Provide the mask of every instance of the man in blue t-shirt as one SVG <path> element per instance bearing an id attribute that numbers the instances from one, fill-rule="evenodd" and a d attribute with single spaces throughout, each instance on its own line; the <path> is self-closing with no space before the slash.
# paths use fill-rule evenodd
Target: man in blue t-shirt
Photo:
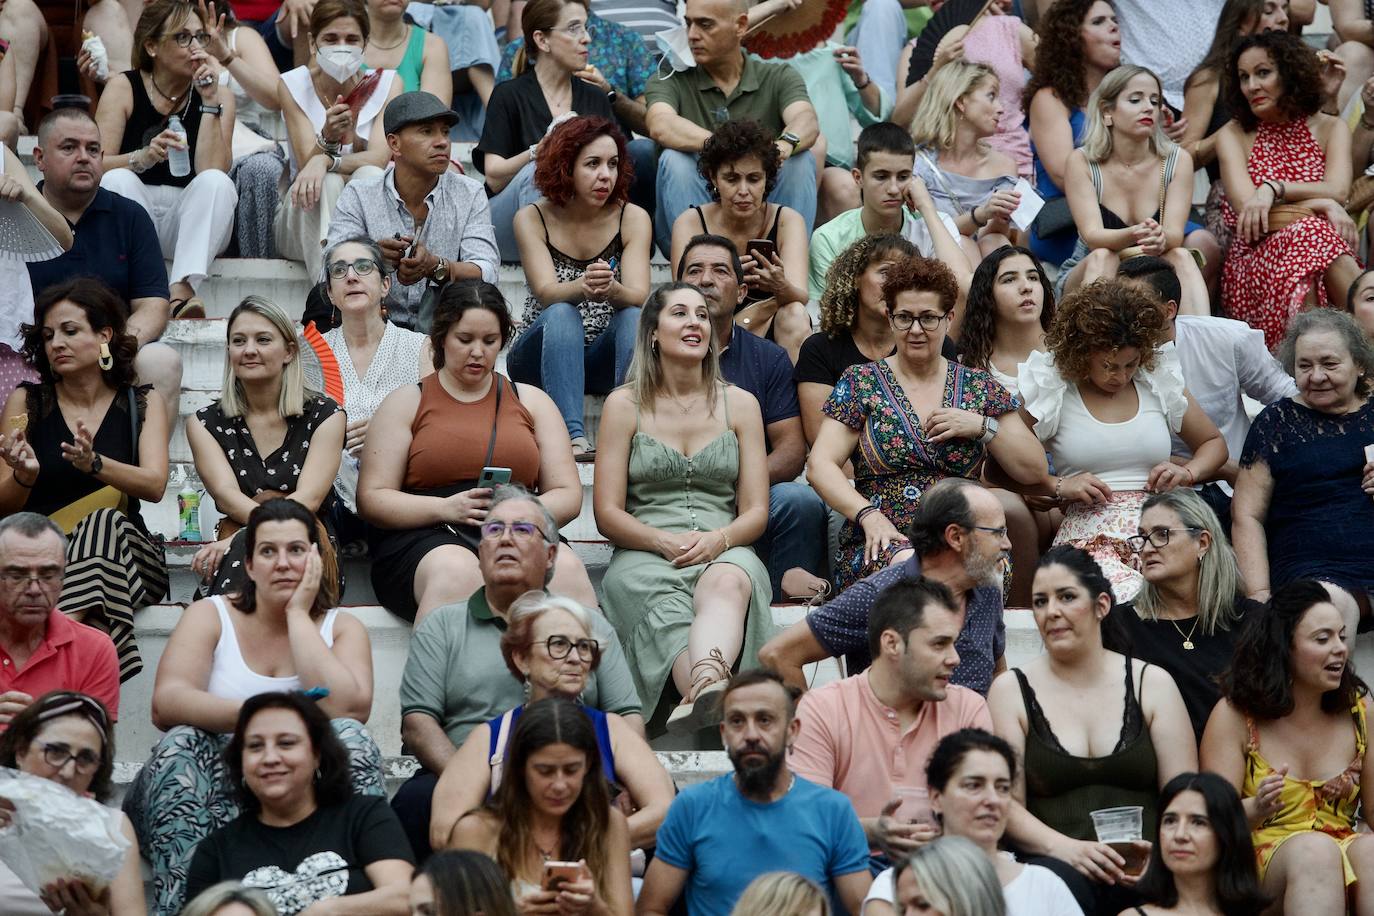
<path id="1" fill-rule="evenodd" d="M 755 668 L 734 677 L 722 696 L 723 720 L 719 728 L 735 772 L 685 789 L 674 801 L 657 835 L 657 849 L 638 899 L 638 916 L 662 916 L 670 911 L 685 887 L 688 916 L 727 916 L 750 882 L 766 872 L 793 871 L 822 885 L 849 913 L 858 914 L 871 881 L 865 836 L 848 798 L 836 791 L 794 776 L 784 763 L 801 724 L 795 717 L 795 693 L 773 672 Z"/>
<path id="2" fill-rule="evenodd" d="M 806 448 L 791 361 L 783 348 L 736 325 L 733 318 L 746 293 L 741 262 L 735 244 L 723 236 L 700 234 L 690 239 L 678 263 L 678 279 L 696 285 L 706 298 L 720 355 L 720 372 L 727 381 L 752 394 L 759 402 L 764 420 L 770 488 L 768 524 L 764 534 L 753 546 L 768 568 L 775 602 L 790 597 L 809 597 L 826 585 L 827 512 L 824 503 L 808 483 L 798 480 L 806 461 Z M 784 589 L 782 579 L 790 570 L 789 587 Z"/>

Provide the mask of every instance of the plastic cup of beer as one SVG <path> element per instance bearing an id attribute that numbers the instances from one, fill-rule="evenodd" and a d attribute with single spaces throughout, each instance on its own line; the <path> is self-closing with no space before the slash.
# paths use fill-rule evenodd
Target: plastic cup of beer
<path id="1" fill-rule="evenodd" d="M 1120 855 L 1126 862 L 1122 869 L 1127 875 L 1138 876 L 1143 873 L 1150 856 L 1151 844 L 1143 840 L 1143 808 L 1139 806 L 1123 806 L 1092 811 L 1090 815 L 1099 842 L 1106 844 Z"/>

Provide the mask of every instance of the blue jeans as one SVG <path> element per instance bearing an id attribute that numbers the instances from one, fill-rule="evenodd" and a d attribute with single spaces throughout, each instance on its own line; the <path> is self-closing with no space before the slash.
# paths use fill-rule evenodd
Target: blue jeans
<path id="1" fill-rule="evenodd" d="M 660 153 L 657 169 L 657 205 L 654 215 L 655 242 L 666 257 L 670 251 L 672 227 L 674 220 L 691 206 L 710 202 L 711 198 L 705 179 L 697 172 L 697 155 L 665 149 Z M 809 236 L 814 224 L 817 204 L 816 168 L 814 158 L 809 149 L 791 157 L 784 163 L 773 191 L 767 201 L 789 207 L 802 215 Z M 496 219 L 495 200 L 493 200 L 493 221 L 497 223 L 499 241 L 500 224 Z"/>
<path id="2" fill-rule="evenodd" d="M 782 600 L 781 579 L 787 570 L 798 566 L 823 579 L 828 579 L 827 560 L 827 510 L 822 500 L 810 485 L 796 481 L 785 481 L 770 486 L 768 523 L 764 533 L 753 545 L 757 554 L 767 567 L 775 602 Z"/>
<path id="3" fill-rule="evenodd" d="M 495 229 L 495 236 L 501 259 L 505 263 L 519 263 L 521 259 L 514 232 L 513 223 L 516 213 L 522 208 L 540 199 L 542 195 L 534 183 L 534 162 L 524 165 L 501 191 L 489 199 L 492 222 Z"/>
<path id="4" fill-rule="evenodd" d="M 897 73 L 900 57 L 907 40 L 908 26 L 900 0 L 864 0 L 859 20 L 847 37 L 848 43 L 857 48 L 870 78 L 891 97 L 895 98 Z"/>
<path id="5" fill-rule="evenodd" d="M 580 311 L 571 303 L 559 302 L 544 308 L 529 328 L 516 339 L 508 356 L 507 367 L 512 380 L 540 387 L 554 400 L 565 422 L 570 438 L 584 436 L 584 397 L 586 393 L 604 394 L 623 382 L 633 353 L 640 312 L 639 307 L 626 307 L 615 312 L 608 328 L 589 345 L 584 345 L 584 331 Z"/>
<path id="6" fill-rule="evenodd" d="M 648 213 L 653 214 L 655 207 L 656 168 L 656 145 L 652 140 L 645 138 L 635 138 L 628 142 L 628 154 L 634 168 L 635 177 L 630 189 L 630 201 L 641 207 Z"/>

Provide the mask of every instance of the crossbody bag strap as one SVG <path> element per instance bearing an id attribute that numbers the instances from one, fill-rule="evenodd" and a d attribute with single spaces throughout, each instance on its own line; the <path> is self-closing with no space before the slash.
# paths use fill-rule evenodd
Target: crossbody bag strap
<path id="1" fill-rule="evenodd" d="M 127 392 L 132 440 L 131 459 L 131 465 L 139 466 L 139 444 L 140 422 L 135 392 L 133 386 L 128 386 Z"/>
<path id="2" fill-rule="evenodd" d="M 497 439 L 497 434 L 502 395 L 502 375 L 493 373 L 496 390 L 496 401 L 492 427 L 487 451 L 483 466 L 490 467 Z"/>

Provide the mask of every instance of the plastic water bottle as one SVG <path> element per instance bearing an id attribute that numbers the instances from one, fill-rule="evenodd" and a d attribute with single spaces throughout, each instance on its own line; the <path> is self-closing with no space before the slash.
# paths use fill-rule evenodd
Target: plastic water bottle
<path id="1" fill-rule="evenodd" d="M 191 168 L 189 150 L 183 146 L 179 148 L 168 148 L 168 165 L 170 173 L 173 177 L 183 177 L 190 174 Z M 179 117 L 174 115 L 168 120 L 168 129 L 178 134 L 182 144 L 187 143 L 187 135 L 184 127 Z"/>
<path id="2" fill-rule="evenodd" d="M 199 493 L 188 479 L 183 488 L 178 494 L 177 498 L 181 530 L 179 536 L 180 540 L 197 542 L 202 540 L 199 511 L 201 500 Z"/>

